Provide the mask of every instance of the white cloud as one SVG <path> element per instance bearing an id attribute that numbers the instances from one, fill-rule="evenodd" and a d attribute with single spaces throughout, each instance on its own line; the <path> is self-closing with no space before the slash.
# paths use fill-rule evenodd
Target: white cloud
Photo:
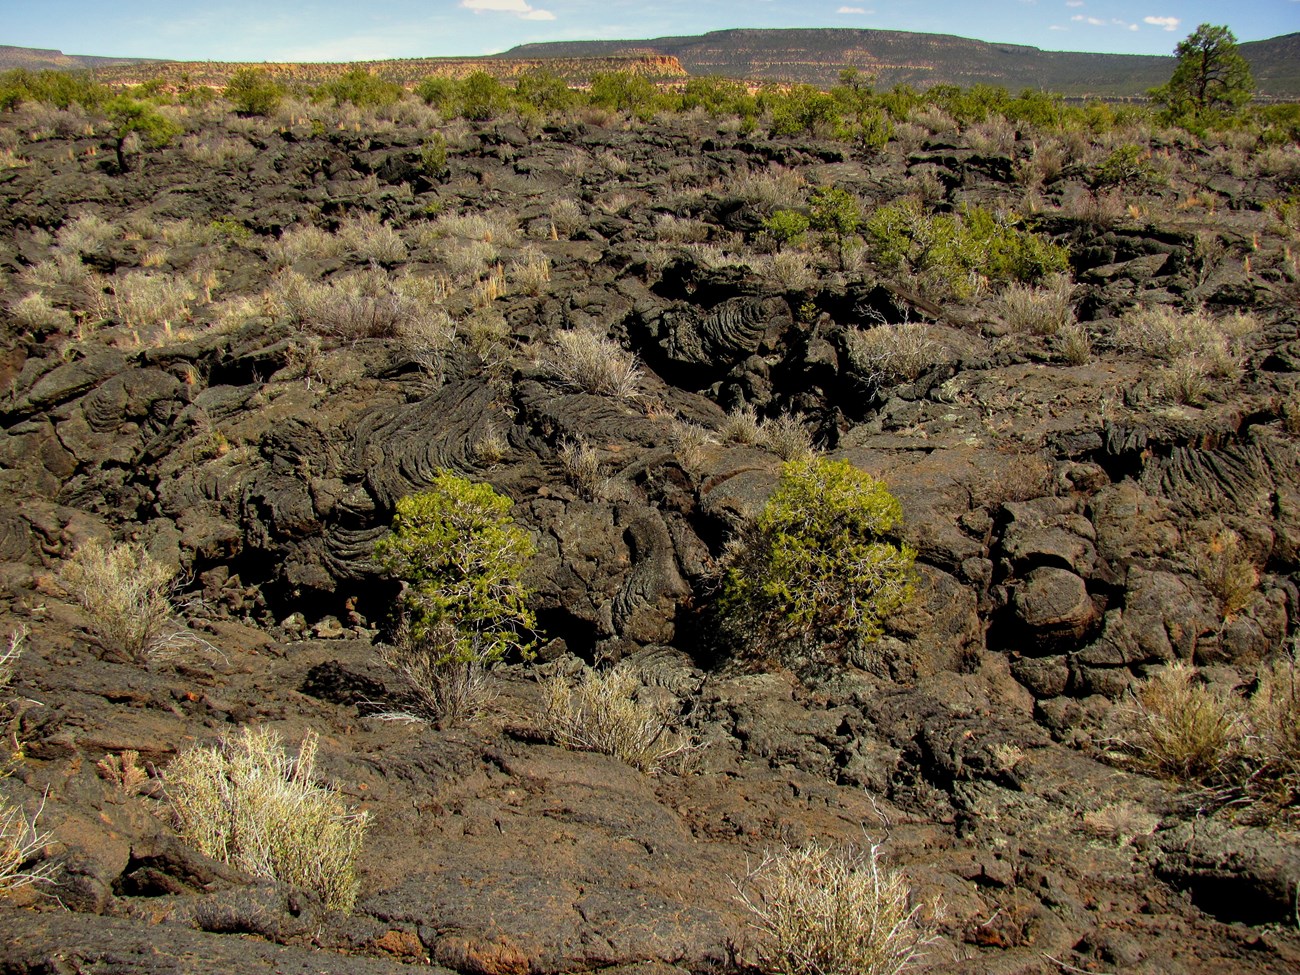
<path id="1" fill-rule="evenodd" d="M 1065 6 L 1071 8 L 1076 8 L 1085 6 L 1084 0 L 1066 0 Z"/>
<path id="2" fill-rule="evenodd" d="M 837 11 L 838 14 L 847 15 L 867 15 L 875 12 L 861 7 L 845 6 L 840 6 Z"/>
<path id="3" fill-rule="evenodd" d="M 554 20 L 555 16 L 552 12 L 531 6 L 524 0 L 461 0 L 460 7 L 479 13 L 491 12 L 512 14 L 520 19 L 531 20 Z"/>
<path id="4" fill-rule="evenodd" d="M 1088 24 L 1092 26 L 1107 26 L 1107 21 L 1096 17 L 1081 15 L 1074 15 L 1071 19 L 1076 22 L 1080 22 Z"/>
<path id="5" fill-rule="evenodd" d="M 1181 22 L 1180 18 L 1170 16 L 1166 17 L 1154 16 L 1148 16 L 1143 18 L 1143 22 L 1149 25 L 1162 27 L 1165 31 L 1175 31 Z"/>

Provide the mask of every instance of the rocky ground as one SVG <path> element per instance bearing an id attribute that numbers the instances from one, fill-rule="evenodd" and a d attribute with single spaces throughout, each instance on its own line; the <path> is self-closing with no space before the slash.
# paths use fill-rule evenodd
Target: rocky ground
<path id="1" fill-rule="evenodd" d="M 0 262 L 7 313 L 0 363 L 0 633 L 28 632 L 6 697 L 9 774 L 0 789 L 48 829 L 53 882 L 21 888 L 3 902 L 3 972 L 384 972 L 417 963 L 478 975 L 620 970 L 708 973 L 752 964 L 753 935 L 734 886 L 768 851 L 809 840 L 878 842 L 923 901 L 942 903 L 939 937 L 920 967 L 937 972 L 1295 972 L 1300 853 L 1287 826 L 1202 808 L 1177 785 L 1130 770 L 1107 754 L 1108 723 L 1153 666 L 1188 659 L 1216 685 L 1247 690 L 1261 661 L 1293 642 L 1300 610 L 1300 346 L 1294 212 L 1275 206 L 1300 190 L 1296 148 L 1200 144 L 1168 133 L 1120 132 L 1089 140 L 947 124 L 932 113 L 873 156 L 815 137 L 772 139 L 695 115 L 634 124 L 602 112 L 559 121 L 444 125 L 445 163 L 421 118 L 240 119 L 197 109 L 174 147 L 133 153 L 123 174 L 94 118 L 30 108 L 0 119 L 16 164 L 0 171 Z M 761 507 L 798 432 L 884 480 L 904 504 L 904 536 L 919 552 L 918 597 L 868 655 L 819 672 L 719 656 L 705 625 L 726 543 Z M 529 573 L 544 642 L 536 662 L 501 668 L 492 705 L 470 724 L 446 728 L 380 719 L 401 688 L 375 650 L 396 591 L 371 560 L 396 503 L 446 467 L 508 494 L 540 551 Z M 205 859 L 175 837 L 157 775 L 127 788 L 102 763 L 131 750 L 152 774 L 183 749 L 254 724 L 321 735 L 318 771 L 370 818 L 353 914 Z M 1027 215 L 1071 256 L 1062 324 L 1028 328 L 996 287 L 880 267 L 870 246 L 773 248 L 760 235 L 763 219 L 825 184 L 854 192 L 868 212 L 910 193 L 943 210 L 969 204 Z M 99 643 L 57 583 L 60 564 L 89 538 L 134 539 L 185 574 L 191 650 L 138 663 Z M 607 756 L 562 750 L 539 733 L 543 677 L 615 660 L 637 665 L 644 686 L 702 745 L 683 769 L 647 776 Z M 641 365 L 622 395 L 566 383 L 557 335 L 568 329 L 613 339 Z M 1202 312 L 1213 334 L 1185 355 L 1142 330 L 1144 309 Z M 1228 606 L 1204 565 L 1228 541 L 1256 584 Z M 727 436 L 727 415 L 744 406 L 799 422 L 755 445 Z M 862 335 L 886 328 L 917 338 L 910 366 L 862 355 Z M 1125 143 L 1141 146 L 1140 166 L 1116 181 L 1103 164 Z"/>

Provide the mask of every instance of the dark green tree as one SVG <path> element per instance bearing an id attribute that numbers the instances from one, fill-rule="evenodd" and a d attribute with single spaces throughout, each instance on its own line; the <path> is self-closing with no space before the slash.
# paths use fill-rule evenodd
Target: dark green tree
<path id="1" fill-rule="evenodd" d="M 1254 82 L 1249 65 L 1239 52 L 1235 37 L 1228 27 L 1203 24 L 1176 47 L 1177 64 L 1169 82 L 1147 92 L 1154 102 L 1164 106 L 1168 119 L 1180 123 L 1203 123 L 1223 114 L 1232 114 L 1251 100 Z"/>

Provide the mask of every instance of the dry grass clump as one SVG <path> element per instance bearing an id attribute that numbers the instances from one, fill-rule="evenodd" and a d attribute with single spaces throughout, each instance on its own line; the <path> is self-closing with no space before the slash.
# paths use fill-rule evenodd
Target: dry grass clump
<path id="1" fill-rule="evenodd" d="M 734 183 L 733 192 L 736 197 L 756 206 L 772 209 L 789 208 L 805 205 L 807 181 L 798 171 L 776 167 L 762 172 L 742 174 Z"/>
<path id="2" fill-rule="evenodd" d="M 22 287 L 32 292 L 42 294 L 54 304 L 75 309 L 94 309 L 102 298 L 102 278 L 93 272 L 77 254 L 56 250 L 53 258 L 26 267 L 19 273 L 19 281 Z"/>
<path id="3" fill-rule="evenodd" d="M 727 414 L 718 429 L 718 435 L 723 442 L 763 448 L 788 461 L 807 457 L 815 452 L 811 435 L 796 415 L 784 414 L 772 419 L 760 419 L 751 406 L 744 405 Z"/>
<path id="4" fill-rule="evenodd" d="M 715 442 L 711 431 L 704 426 L 679 418 L 674 418 L 671 425 L 670 440 L 674 454 L 680 463 L 688 470 L 697 470 L 702 466 L 709 446 Z"/>
<path id="5" fill-rule="evenodd" d="M 656 216 L 654 224 L 654 235 L 657 240 L 667 243 L 695 243 L 708 241 L 711 230 L 709 223 L 696 219 L 679 217 L 672 214 L 664 213 Z"/>
<path id="6" fill-rule="evenodd" d="M 6 170 L 26 167 L 31 164 L 29 160 L 19 155 L 12 148 L 4 147 L 0 149 L 0 170 Z"/>
<path id="7" fill-rule="evenodd" d="M 1069 365 L 1081 365 L 1090 361 L 1092 354 L 1092 336 L 1085 324 L 1071 320 L 1061 327 L 1056 336 L 1056 347 L 1063 360 Z"/>
<path id="8" fill-rule="evenodd" d="M 1168 398 L 1178 403 L 1198 403 L 1208 395 L 1216 381 L 1234 381 L 1240 377 L 1244 358 L 1244 339 L 1259 329 L 1259 321 L 1251 313 L 1236 313 L 1216 319 L 1203 309 L 1184 312 L 1165 306 L 1140 308 L 1126 317 L 1115 340 L 1117 346 L 1142 352 L 1165 362 L 1156 373 L 1159 387 Z"/>
<path id="9" fill-rule="evenodd" d="M 785 461 L 789 461 L 809 457 L 813 452 L 813 444 L 811 436 L 798 417 L 792 414 L 783 414 L 775 418 L 762 421 L 760 425 L 759 445 L 772 452 Z"/>
<path id="10" fill-rule="evenodd" d="M 570 198 L 561 198 L 552 203 L 549 214 L 550 218 L 550 224 L 557 238 L 568 238 L 586 226 L 586 221 L 581 204 L 577 201 Z"/>
<path id="11" fill-rule="evenodd" d="M 1217 319 L 1202 308 L 1186 312 L 1167 306 L 1141 307 L 1124 317 L 1120 333 L 1114 338 L 1118 346 L 1168 360 L 1190 355 L 1202 358 L 1215 378 L 1229 378 L 1237 375 L 1241 367 L 1242 344 L 1245 338 L 1259 330 L 1259 322 L 1252 313 L 1236 313 Z"/>
<path id="12" fill-rule="evenodd" d="M 1121 846 L 1129 844 L 1136 837 L 1150 835 L 1159 824 L 1160 817 L 1129 801 L 1121 801 L 1084 812 L 1082 816 L 1083 831 L 1093 838 L 1109 841 Z"/>
<path id="13" fill-rule="evenodd" d="M 1137 690 L 1135 703 L 1121 712 L 1122 727 L 1117 753 L 1124 761 L 1144 771 L 1202 787 L 1202 796 L 1217 804 L 1229 806 L 1238 815 L 1260 822 L 1300 820 L 1300 664 L 1295 643 L 1261 666 L 1253 692 L 1246 700 L 1225 689 L 1199 683 L 1195 669 L 1181 662 L 1169 666 L 1146 680 Z"/>
<path id="14" fill-rule="evenodd" d="M 278 240 L 268 243 L 266 250 L 268 256 L 277 268 L 288 267 L 300 260 L 321 261 L 340 257 L 347 252 L 347 244 L 335 234 L 309 224 L 286 230 Z"/>
<path id="15" fill-rule="evenodd" d="M 358 885 L 355 868 L 366 826 L 367 814 L 349 814 L 335 791 L 313 784 L 317 736 L 310 732 L 304 737 L 297 758 L 289 758 L 281 747 L 278 734 L 269 728 L 245 728 L 239 737 L 223 739 L 216 747 L 199 747 L 183 753 L 166 769 L 166 789 L 181 834 L 200 852 L 253 874 L 317 892 L 328 907 L 348 912 L 355 901 Z"/>
<path id="16" fill-rule="evenodd" d="M 207 136 L 187 135 L 180 141 L 180 151 L 185 158 L 208 167 L 243 166 L 251 162 L 256 156 L 256 149 L 245 139 L 229 139 L 222 136 Z"/>
<path id="17" fill-rule="evenodd" d="M 968 127 L 963 134 L 970 148 L 979 153 L 1012 155 L 1016 145 L 1016 130 L 1013 124 L 1001 116 L 994 116 L 985 121 L 976 123 Z"/>
<path id="18" fill-rule="evenodd" d="M 1157 775 L 1190 782 L 1204 782 L 1222 778 L 1234 758 L 1244 732 L 1240 709 L 1231 694 L 1223 688 L 1200 683 L 1195 668 L 1177 660 L 1146 680 L 1137 690 L 1135 701 L 1122 715 L 1125 727 L 1119 744 L 1134 766 Z"/>
<path id="19" fill-rule="evenodd" d="M 30 292 L 10 306 L 10 315 L 14 322 L 24 331 L 38 333 L 48 331 L 70 332 L 74 323 L 71 313 L 51 304 L 45 296 L 39 292 Z"/>
<path id="20" fill-rule="evenodd" d="M 572 438 L 565 438 L 558 446 L 556 454 L 566 478 L 572 486 L 578 489 L 584 498 L 591 499 L 599 494 L 604 475 L 599 453 L 584 436 L 580 435 Z"/>
<path id="21" fill-rule="evenodd" d="M 753 259 L 752 263 L 755 271 L 764 277 L 773 280 L 785 291 L 805 291 L 816 285 L 817 277 L 811 265 L 811 257 L 803 251 L 785 249 L 769 255 L 761 255 Z"/>
<path id="22" fill-rule="evenodd" d="M 504 210 L 484 213 L 454 214 L 441 214 L 420 233 L 420 245 L 431 249 L 436 241 L 449 238 L 483 242 L 505 247 L 512 246 L 518 242 L 519 232 L 517 218 Z"/>
<path id="23" fill-rule="evenodd" d="M 728 413 L 722 422 L 718 431 L 724 442 L 752 446 L 758 445 L 762 439 L 762 423 L 753 408 L 747 404 Z"/>
<path id="24" fill-rule="evenodd" d="M 385 265 L 394 265 L 406 260 L 407 248 L 400 235 L 373 213 L 364 212 L 344 219 L 338 228 L 337 237 L 347 252 L 359 260 Z"/>
<path id="25" fill-rule="evenodd" d="M 333 278 L 325 282 L 314 282 L 292 270 L 281 271 L 273 281 L 270 296 L 277 315 L 307 331 L 351 341 L 369 338 L 381 338 L 438 331 L 441 327 L 440 309 L 431 304 L 432 295 L 440 293 L 436 285 L 423 278 L 411 275 L 394 277 L 380 268 L 370 267 Z"/>
<path id="26" fill-rule="evenodd" d="M 497 246 L 489 241 L 454 238 L 438 245 L 437 255 L 454 280 L 463 284 L 479 281 L 497 259 L 499 254 Z"/>
<path id="27" fill-rule="evenodd" d="M 553 742 L 571 750 L 591 751 L 612 756 L 645 773 L 652 774 L 669 768 L 695 749 L 693 742 L 672 726 L 659 709 L 637 698 L 642 686 L 633 672 L 626 667 L 616 667 L 603 672 L 585 668 L 575 687 L 560 676 L 553 677 L 546 686 L 544 731 Z"/>
<path id="28" fill-rule="evenodd" d="M 1280 410 L 1283 427 L 1288 433 L 1300 434 L 1300 386 L 1292 389 L 1288 395 L 1282 401 Z"/>
<path id="29" fill-rule="evenodd" d="M 60 228 L 56 236 L 56 247 L 65 252 L 83 257 L 88 257 L 102 254 L 109 244 L 119 237 L 119 229 L 104 219 L 93 214 L 85 214 L 74 219 Z"/>
<path id="30" fill-rule="evenodd" d="M 846 346 L 849 360 L 858 371 L 867 375 L 878 377 L 880 381 L 913 381 L 935 362 L 938 345 L 930 336 L 929 329 L 922 323 L 903 323 L 896 325 L 881 325 L 867 330 L 853 329 L 846 334 Z"/>
<path id="31" fill-rule="evenodd" d="M 23 651 L 25 642 L 29 632 L 25 625 L 19 624 L 7 637 L 7 646 L 0 653 L 0 692 L 5 691 L 12 680 L 17 666 L 17 662 Z"/>
<path id="32" fill-rule="evenodd" d="M 489 662 L 485 654 L 460 655 L 457 651 L 457 632 L 449 623 L 438 624 L 418 637 L 404 620 L 390 644 L 379 644 L 380 657 L 403 679 L 413 716 L 441 727 L 459 723 L 476 717 L 492 698 Z"/>
<path id="33" fill-rule="evenodd" d="M 124 274 L 107 280 L 108 288 L 104 311 L 108 315 L 129 328 L 152 328 L 172 325 L 179 321 L 188 321 L 192 316 L 192 307 L 201 296 L 201 283 L 195 276 L 143 271 L 129 271 Z"/>
<path id="34" fill-rule="evenodd" d="M 1256 689 L 1249 702 L 1247 716 L 1250 733 L 1246 746 L 1254 771 L 1247 780 L 1249 793 L 1256 802 L 1271 810 L 1275 810 L 1293 819 L 1300 816 L 1300 667 L 1294 644 L 1292 650 L 1265 664 L 1260 673 Z"/>
<path id="35" fill-rule="evenodd" d="M 440 382 L 443 378 L 447 356 L 455 343 L 458 330 L 457 323 L 445 310 L 431 307 L 418 316 L 401 322 L 396 326 L 396 336 L 416 363 L 428 374 Z"/>
<path id="36" fill-rule="evenodd" d="M 502 264 L 498 263 L 487 271 L 486 275 L 471 288 L 470 298 L 472 307 L 476 309 L 486 309 L 507 292 L 507 274 Z"/>
<path id="37" fill-rule="evenodd" d="M 1213 532 L 1205 539 L 1193 545 L 1191 555 L 1192 566 L 1197 575 L 1216 598 L 1222 618 L 1227 619 L 1235 616 L 1252 601 L 1259 584 L 1258 572 L 1246 554 L 1239 535 L 1234 531 L 1226 528 Z"/>
<path id="38" fill-rule="evenodd" d="M 93 539 L 82 545 L 60 568 L 59 581 L 74 601 L 86 611 L 92 631 L 106 650 L 118 652 L 130 660 L 140 662 L 163 651 L 167 644 L 166 633 L 176 614 L 172 604 L 175 570 L 157 561 L 139 544 L 132 542 L 105 544 Z"/>
<path id="39" fill-rule="evenodd" d="M 1055 335 L 1075 320 L 1070 300 L 1073 286 L 1066 275 L 1054 275 L 1041 286 L 1016 282 L 1009 283 L 996 299 L 995 306 L 1012 331 L 1042 336 Z"/>
<path id="40" fill-rule="evenodd" d="M 576 329 L 557 333 L 555 337 L 556 344 L 547 360 L 547 369 L 566 385 L 591 393 L 626 398 L 638 396 L 642 375 L 636 355 L 625 350 L 614 340 L 590 330 Z"/>
<path id="41" fill-rule="evenodd" d="M 533 296 L 542 294 L 550 280 L 551 274 L 551 263 L 548 257 L 540 251 L 530 248 L 524 252 L 522 258 L 511 263 L 506 273 L 507 278 L 517 292 Z"/>
<path id="42" fill-rule="evenodd" d="M 28 816 L 20 806 L 0 800 L 0 893 L 5 893 L 36 883 L 50 881 L 55 866 L 51 861 L 38 862 L 52 837 L 50 832 L 40 830 L 37 825 L 45 803 L 44 797 L 35 813 Z"/>
<path id="43" fill-rule="evenodd" d="M 856 848 L 814 843 L 770 853 L 742 879 L 734 882 L 740 902 L 748 909 L 751 925 L 757 935 L 757 968 L 766 975 L 896 975 L 918 961 L 935 938 L 934 920 L 914 902 L 904 874 L 885 865 L 879 845 Z"/>

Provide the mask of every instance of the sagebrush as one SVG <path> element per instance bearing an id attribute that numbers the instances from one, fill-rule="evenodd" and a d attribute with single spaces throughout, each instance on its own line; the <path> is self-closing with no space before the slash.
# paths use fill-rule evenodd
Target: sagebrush
<path id="1" fill-rule="evenodd" d="M 815 842 L 770 853 L 735 886 L 740 900 L 747 910 L 756 938 L 757 968 L 765 975 L 897 975 L 919 960 L 935 937 L 933 914 L 915 902 L 904 874 L 885 865 L 880 846 L 840 846 Z"/>
<path id="2" fill-rule="evenodd" d="M 165 771 L 166 791 L 181 835 L 206 856 L 229 863 L 249 873 L 315 891 L 329 908 L 350 911 L 359 888 L 356 867 L 367 823 L 367 814 L 349 812 L 335 791 L 314 783 L 317 736 L 308 732 L 294 758 L 281 748 L 279 735 L 270 728 L 248 728 L 212 747 L 196 747 L 179 755 Z"/>
<path id="3" fill-rule="evenodd" d="M 628 668 L 616 667 L 605 671 L 585 668 L 575 685 L 560 676 L 553 677 L 546 685 L 545 731 L 550 739 L 566 748 L 596 752 L 612 756 L 643 772 L 655 773 L 677 763 L 692 751 L 694 746 L 689 737 L 676 728 L 660 710 L 637 695 L 643 689 L 634 672 Z"/>

